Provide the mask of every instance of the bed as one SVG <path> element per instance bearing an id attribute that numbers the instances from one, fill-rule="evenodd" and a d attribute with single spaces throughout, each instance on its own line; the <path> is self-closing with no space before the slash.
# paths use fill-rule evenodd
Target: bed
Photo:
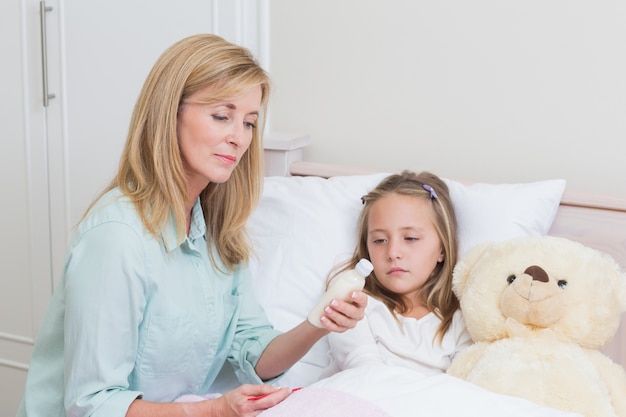
<path id="1" fill-rule="evenodd" d="M 358 168 L 326 165 L 300 161 L 301 154 L 289 146 L 266 151 L 266 160 L 271 164 L 260 203 L 249 221 L 248 228 L 256 253 L 250 264 L 258 297 L 275 328 L 286 330 L 302 321 L 323 292 L 327 275 L 332 268 L 350 256 L 355 243 L 357 217 L 361 207 L 360 197 L 376 185 L 387 173 Z M 384 416 L 401 417 L 413 415 L 428 416 L 568 416 L 577 415 L 539 406 L 522 399 L 495 394 L 446 375 L 425 378 L 404 369 L 385 367 L 337 372 L 332 368 L 327 341 L 323 339 L 278 381 L 276 385 L 307 388 L 293 393 L 286 401 L 263 413 L 262 417 L 297 416 Z M 489 240 L 502 240 L 520 236 L 549 234 L 568 238 L 609 253 L 626 269 L 626 197 L 609 197 L 571 192 L 563 179 L 550 179 L 528 183 L 506 184 L 468 183 L 446 178 L 459 219 L 459 241 L 461 254 L 477 243 Z M 626 325 L 624 320 L 615 338 L 602 350 L 614 361 L 622 365 L 626 364 Z M 215 391 L 221 392 L 238 384 L 228 366 L 223 371 Z M 272 175 L 272 167 L 279 165 L 278 175 Z"/>

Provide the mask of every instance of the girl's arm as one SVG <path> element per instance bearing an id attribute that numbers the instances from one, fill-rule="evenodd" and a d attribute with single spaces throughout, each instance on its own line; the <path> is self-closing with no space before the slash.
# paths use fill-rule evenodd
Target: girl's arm
<path id="1" fill-rule="evenodd" d="M 466 325 L 460 310 L 457 310 L 454 314 L 453 318 L 452 327 L 448 330 L 454 332 L 455 338 L 456 343 L 455 356 L 468 347 L 474 343 L 466 327 Z"/>
<path id="2" fill-rule="evenodd" d="M 352 368 L 371 363 L 381 363 L 381 359 L 378 350 L 377 344 L 370 328 L 368 317 L 366 312 L 365 318 L 358 323 L 355 328 L 348 333 L 340 334 L 331 334 L 328 338 L 331 353 L 337 367 L 342 370 Z M 395 325 L 395 323 L 390 323 L 390 325 Z"/>
<path id="3" fill-rule="evenodd" d="M 341 300 L 333 300 L 321 320 L 325 327 L 321 329 L 316 327 L 305 321 L 289 331 L 282 334 L 272 340 L 262 354 L 255 367 L 258 376 L 265 380 L 271 379 L 281 374 L 298 361 L 317 341 L 330 332 L 341 333 L 356 326 L 358 321 L 364 317 L 364 310 L 367 304 L 367 297 L 362 291 L 356 291 L 351 294 L 352 303 Z"/>

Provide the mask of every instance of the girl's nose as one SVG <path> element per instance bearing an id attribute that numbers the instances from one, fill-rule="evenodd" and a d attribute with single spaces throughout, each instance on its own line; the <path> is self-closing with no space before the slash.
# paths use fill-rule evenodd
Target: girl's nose
<path id="1" fill-rule="evenodd" d="M 387 256 L 389 260 L 398 259 L 402 256 L 401 255 L 400 249 L 397 244 L 396 244 L 391 240 L 390 239 L 388 246 L 387 252 Z"/>

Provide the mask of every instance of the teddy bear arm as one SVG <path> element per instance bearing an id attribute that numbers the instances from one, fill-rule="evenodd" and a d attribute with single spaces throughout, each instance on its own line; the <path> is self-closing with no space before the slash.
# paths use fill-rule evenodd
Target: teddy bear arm
<path id="1" fill-rule="evenodd" d="M 462 379 L 467 379 L 469 373 L 473 370 L 485 351 L 487 345 L 482 342 L 478 342 L 471 345 L 464 349 L 456 355 L 447 371 L 448 374 Z"/>
<path id="2" fill-rule="evenodd" d="M 599 351 L 592 350 L 587 352 L 590 360 L 593 364 L 601 380 L 604 381 L 617 416 L 622 417 L 626 417 L 626 372 L 624 368 L 614 362 L 609 358 Z"/>

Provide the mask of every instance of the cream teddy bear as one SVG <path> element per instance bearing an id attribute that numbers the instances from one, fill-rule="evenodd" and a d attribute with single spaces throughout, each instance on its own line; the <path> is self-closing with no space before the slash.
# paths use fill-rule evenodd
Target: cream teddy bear
<path id="1" fill-rule="evenodd" d="M 586 417 L 599 416 L 613 416 L 626 417 L 626 371 L 598 350 L 610 340 L 619 326 L 622 311 L 626 311 L 626 275 L 609 255 L 564 238 L 546 236 L 516 239 L 479 245 L 468 252 L 454 270 L 453 289 L 459 299 L 468 330 L 475 343 L 456 356 L 448 370 L 449 374 L 496 392 L 521 397 L 550 407 L 578 413 Z"/>

